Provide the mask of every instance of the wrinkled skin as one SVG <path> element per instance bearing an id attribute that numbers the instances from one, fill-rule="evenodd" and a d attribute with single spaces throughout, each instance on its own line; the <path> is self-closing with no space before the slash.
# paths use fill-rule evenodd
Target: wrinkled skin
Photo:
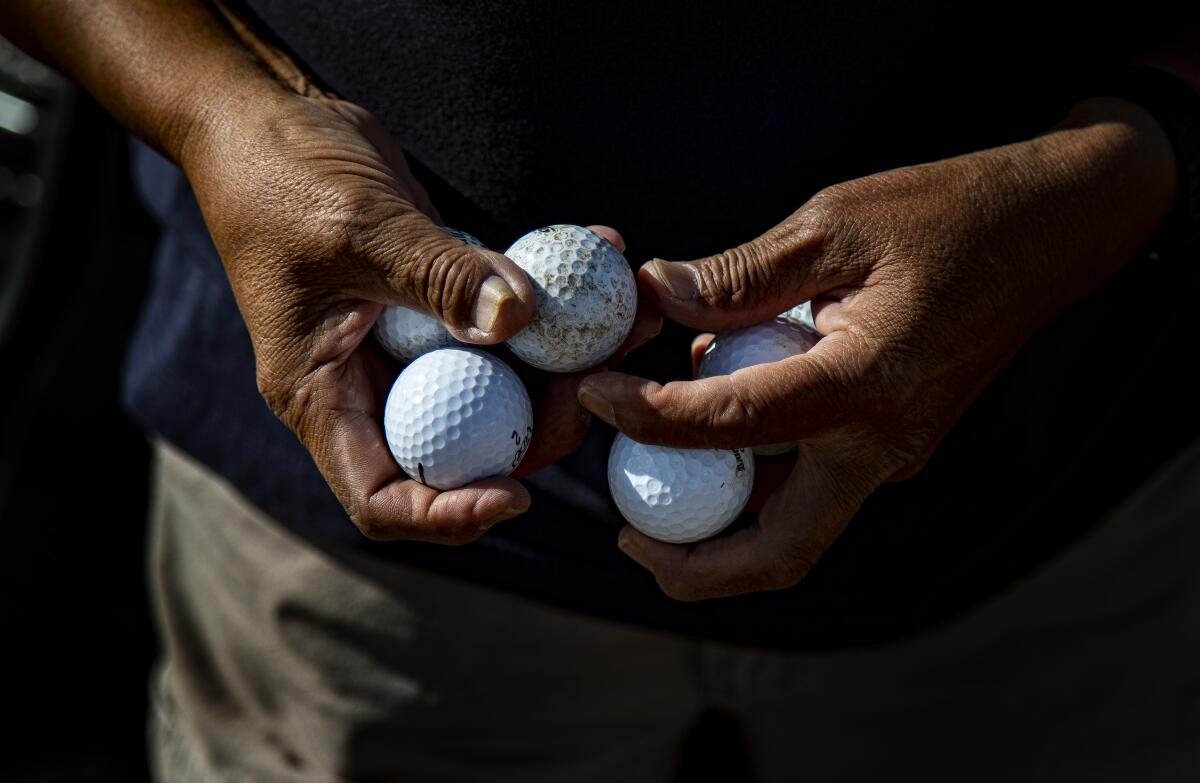
<path id="1" fill-rule="evenodd" d="M 756 495 L 767 498 L 755 527 L 687 548 L 658 544 L 626 527 L 618 543 L 675 598 L 694 599 L 791 586 L 804 575 L 876 485 L 916 473 L 965 407 L 1015 350 L 1047 320 L 1111 276 L 1159 225 L 1176 190 L 1171 149 L 1152 118 L 1134 105 L 1110 99 L 1084 102 L 1053 134 L 999 148 L 828 187 L 768 234 L 712 258 L 673 266 L 651 263 L 638 276 L 646 299 L 666 316 L 705 330 L 759 322 L 804 299 L 815 298 L 822 343 L 806 357 L 694 383 L 656 384 L 622 375 L 525 376 L 538 400 L 535 441 L 519 469 L 521 476 L 562 456 L 581 440 L 589 419 L 574 400 L 640 439 L 682 445 L 746 445 L 800 439 L 793 465 L 762 459 Z M 458 337 L 481 344 L 501 343 L 527 320 L 533 297 L 523 276 L 500 254 L 469 249 L 438 230 L 434 207 L 411 175 L 397 146 L 362 109 L 316 90 L 294 64 L 215 2 L 144 0 L 10 0 L 0 5 L 0 29 L 7 38 L 70 75 L 134 133 L 184 168 L 199 198 L 255 345 L 260 389 L 272 408 L 299 436 L 359 528 L 368 536 L 462 543 L 528 507 L 529 495 L 517 481 L 500 477 L 442 494 L 405 479 L 388 455 L 379 422 L 392 367 L 365 336 L 383 303 L 404 304 L 439 315 Z M 1140 62 L 1174 72 L 1200 91 L 1200 50 L 1193 30 L 1141 57 Z M 622 353 L 655 335 L 658 317 L 643 307 Z"/>
<path id="2" fill-rule="evenodd" d="M 490 526 L 525 511 L 531 502 L 528 491 L 514 478 L 494 477 L 441 493 L 406 478 L 390 456 L 382 427 L 383 408 L 398 367 L 367 337 L 384 304 L 400 304 L 433 313 L 463 342 L 497 345 L 520 329 L 532 314 L 534 293 L 525 273 L 503 255 L 464 244 L 440 231 L 437 211 L 410 172 L 398 145 L 366 110 L 313 87 L 286 57 L 265 49 L 264 58 L 287 87 L 270 106 L 256 105 L 252 112 L 227 112 L 223 121 L 190 138 L 182 158 L 254 343 L 259 388 L 270 407 L 300 438 L 359 530 L 374 539 L 411 539 L 453 544 L 471 542 Z M 576 401 L 576 387 L 584 373 L 554 376 L 519 369 L 535 399 L 534 440 L 515 476 L 522 477 L 561 458 L 582 443 L 591 417 Z M 645 309 L 615 360 L 657 332 L 662 319 Z M 623 238 L 610 227 L 592 226 L 623 250 Z"/>
<path id="3" fill-rule="evenodd" d="M 760 462 L 758 496 L 767 498 L 754 524 L 726 536 L 687 546 L 659 543 L 626 526 L 618 543 L 628 555 L 653 572 L 666 594 L 687 600 L 790 587 L 803 577 L 880 483 L 913 476 L 980 390 L 1032 334 L 1065 307 L 1098 286 L 1133 256 L 1165 216 L 1176 189 L 1171 148 L 1160 128 L 1139 107 L 1114 99 L 1086 101 L 1061 128 L 1033 140 L 942 161 L 888 171 L 826 188 L 767 234 L 719 255 L 684 264 L 654 260 L 640 269 L 639 282 L 646 296 L 668 317 L 692 327 L 715 331 L 761 322 L 804 300 L 815 299 L 815 322 L 823 339 L 807 354 L 705 380 L 660 384 L 614 372 L 592 375 L 579 387 L 582 404 L 637 440 L 683 447 L 735 447 L 799 440 L 797 455 Z M 712 337 L 704 334 L 693 346 L 694 357 Z"/>
<path id="4" fill-rule="evenodd" d="M 399 369 L 366 337 L 384 304 L 404 305 L 439 316 L 457 338 L 473 344 L 498 345 L 520 329 L 532 314 L 534 296 L 526 275 L 500 253 L 472 248 L 444 234 L 434 205 L 412 175 L 398 144 L 366 110 L 319 89 L 288 56 L 269 44 L 220 2 L 139 0 L 79 4 L 65 0 L 12 0 L 0 5 L 0 30 L 28 51 L 58 66 L 97 98 L 125 126 L 184 170 L 197 196 L 253 342 L 259 388 L 273 411 L 297 434 L 356 525 L 368 537 L 466 544 L 492 525 L 527 510 L 531 497 L 517 479 L 559 459 L 582 443 L 591 415 L 577 403 L 576 390 L 583 373 L 551 376 L 516 366 L 535 400 L 535 438 L 513 478 L 493 478 L 441 493 L 406 479 L 388 452 L 381 422 L 388 388 Z M 631 334 L 608 363 L 614 366 L 627 352 L 657 334 L 662 318 L 651 309 L 640 307 Z M 591 227 L 624 250 L 623 239 L 613 228 Z"/>

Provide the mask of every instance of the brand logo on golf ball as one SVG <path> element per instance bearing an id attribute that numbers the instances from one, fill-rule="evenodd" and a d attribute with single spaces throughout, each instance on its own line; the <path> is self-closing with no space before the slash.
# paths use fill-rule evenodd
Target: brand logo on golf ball
<path id="1" fill-rule="evenodd" d="M 732 452 L 735 458 L 736 464 L 736 474 L 739 475 L 746 470 L 746 465 L 743 456 L 743 449 L 734 449 Z"/>
<path id="2" fill-rule="evenodd" d="M 526 428 L 524 433 L 520 433 L 514 429 L 511 434 L 511 436 L 517 448 L 511 463 L 511 466 L 515 469 L 517 465 L 521 462 L 530 444 L 532 435 L 532 426 Z"/>

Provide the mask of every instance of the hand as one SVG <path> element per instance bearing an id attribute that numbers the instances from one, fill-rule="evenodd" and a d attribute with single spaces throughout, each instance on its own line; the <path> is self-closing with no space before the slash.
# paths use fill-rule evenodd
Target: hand
<path id="1" fill-rule="evenodd" d="M 760 238 L 718 255 L 687 263 L 650 262 L 641 269 L 638 280 L 646 296 L 668 317 L 698 329 L 722 330 L 760 322 L 811 298 L 822 340 L 806 355 L 720 377 L 664 385 L 618 373 L 593 374 L 580 385 L 581 403 L 638 441 L 685 447 L 736 447 L 800 440 L 790 473 L 770 495 L 754 523 L 731 534 L 689 546 L 659 543 L 626 526 L 618 536 L 623 551 L 653 573 L 666 594 L 684 601 L 793 586 L 808 572 L 876 486 L 914 475 L 972 400 L 1022 343 L 1066 306 L 1095 288 L 1131 258 L 1165 216 L 1176 189 L 1172 152 L 1163 132 L 1142 109 L 1113 98 L 1084 101 L 1058 129 L 1033 140 L 933 163 L 889 171 L 829 187 Z"/>
<path id="2" fill-rule="evenodd" d="M 517 331 L 530 317 L 534 300 L 526 275 L 501 254 L 469 248 L 440 231 L 436 210 L 409 171 L 400 147 L 366 111 L 318 89 L 289 57 L 262 39 L 222 2 L 117 0 L 100 4 L 15 0 L 0 7 L 0 28 L 83 84 L 130 130 L 185 170 L 198 198 L 255 346 L 259 387 L 274 412 L 297 433 L 355 523 L 367 536 L 465 543 L 489 526 L 529 508 L 529 493 L 512 478 L 492 478 L 444 494 L 405 479 L 388 451 L 379 420 L 396 366 L 365 337 L 384 303 L 407 305 L 439 316 L 458 339 L 478 344 L 498 344 Z M 589 416 L 575 402 L 578 377 L 532 380 L 537 434 L 518 473 L 524 476 L 576 447 L 586 431 Z M 656 333 L 660 316 L 647 309 L 620 350 L 626 352 Z"/>
<path id="3" fill-rule="evenodd" d="M 381 422 L 386 398 L 398 368 L 367 337 L 384 304 L 401 304 L 434 314 L 462 342 L 499 344 L 520 329 L 532 314 L 534 295 L 526 274 L 502 254 L 469 246 L 444 234 L 426 193 L 411 175 L 399 146 L 364 109 L 316 89 L 287 59 L 270 49 L 257 52 L 290 90 L 276 93 L 271 100 L 229 112 L 188 139 L 181 157 L 223 261 L 256 351 L 258 386 L 270 407 L 300 438 L 359 530 L 373 539 L 411 539 L 457 544 L 472 541 L 491 525 L 524 512 L 531 502 L 527 490 L 511 477 L 490 478 L 442 493 L 406 478 L 389 453 Z M 563 456 L 581 442 L 590 416 L 575 401 L 579 375 L 534 382 L 535 438 L 517 475 L 525 475 Z M 623 350 L 653 336 L 646 327 L 659 317 L 648 310 Z M 595 227 L 620 247 L 624 242 L 614 229 Z"/>

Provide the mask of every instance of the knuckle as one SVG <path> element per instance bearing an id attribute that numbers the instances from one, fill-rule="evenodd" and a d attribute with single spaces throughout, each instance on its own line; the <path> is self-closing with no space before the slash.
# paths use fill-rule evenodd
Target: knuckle
<path id="1" fill-rule="evenodd" d="M 920 455 L 911 459 L 893 454 L 890 460 L 894 465 L 893 469 L 884 476 L 886 481 L 904 481 L 915 477 L 923 471 L 929 459 L 929 455 Z"/>
<path id="2" fill-rule="evenodd" d="M 787 548 L 785 553 L 764 575 L 764 590 L 781 590 L 788 589 L 794 586 L 807 576 L 814 566 L 816 558 L 810 553 L 807 545 L 799 544 Z"/>
<path id="3" fill-rule="evenodd" d="M 656 575 L 656 580 L 660 589 L 667 597 L 680 602 L 693 602 L 701 599 L 705 596 L 690 579 L 682 578 L 672 574 Z"/>
<path id="4" fill-rule="evenodd" d="M 371 540 L 380 541 L 390 540 L 396 537 L 394 526 L 387 524 L 373 506 L 370 497 L 365 497 L 356 492 L 336 486 L 339 482 L 333 481 L 331 485 L 350 520 L 363 536 Z"/>
<path id="5" fill-rule="evenodd" d="M 317 228 L 322 248 L 321 256 L 353 259 L 365 269 L 373 269 L 375 274 L 382 274 L 391 287 L 408 295 L 437 315 L 458 313 L 465 292 L 467 301 L 471 300 L 472 282 L 479 277 L 476 267 L 482 266 L 474 250 L 449 236 L 412 208 L 370 186 L 340 190 L 330 201 Z"/>
<path id="6" fill-rule="evenodd" d="M 697 286 L 700 299 L 707 306 L 720 309 L 738 309 L 754 307 L 766 298 L 771 273 L 772 260 L 762 243 L 751 242 L 725 251 L 703 263 L 697 264 Z"/>
<path id="7" fill-rule="evenodd" d="M 256 382 L 260 395 L 273 413 L 302 439 L 310 450 L 328 433 L 321 430 L 332 424 L 328 418 L 320 415 L 328 389 L 337 383 L 344 369 L 340 366 L 313 365 L 310 348 L 300 346 L 293 350 L 273 351 L 270 359 L 260 359 L 256 365 Z"/>
<path id="8" fill-rule="evenodd" d="M 655 563 L 650 569 L 660 590 L 668 597 L 677 601 L 691 601 L 697 599 L 698 593 L 696 588 L 699 577 L 680 563 L 668 560 Z"/>
<path id="9" fill-rule="evenodd" d="M 373 503 L 373 498 L 351 489 L 335 488 L 335 492 L 347 513 L 350 520 L 365 538 L 375 541 L 391 541 L 403 537 L 405 525 L 389 519 L 382 511 L 380 507 Z"/>
<path id="10" fill-rule="evenodd" d="M 455 324 L 467 324 L 473 319 L 473 306 L 478 292 L 490 272 L 477 256 L 474 250 L 464 245 L 458 245 L 439 255 L 435 262 L 435 268 L 446 270 L 438 276 L 442 281 L 441 289 L 437 293 L 440 297 L 439 310 Z"/>
<path id="11" fill-rule="evenodd" d="M 905 426 L 888 439 L 881 449 L 881 480 L 902 480 L 914 477 L 922 471 L 931 457 L 936 439 L 935 429 L 929 425 Z"/>
<path id="12" fill-rule="evenodd" d="M 453 325 L 460 326 L 470 323 L 476 293 L 490 272 L 475 250 L 448 237 L 443 238 L 434 236 L 416 243 L 410 255 L 408 276 L 413 294 L 423 301 L 432 312 Z"/>
<path id="13" fill-rule="evenodd" d="M 728 392 L 721 403 L 712 407 L 710 415 L 709 426 L 712 432 L 722 437 L 734 436 L 741 439 L 746 443 L 756 443 L 771 431 L 771 418 L 769 406 L 765 405 L 755 392 L 753 385 L 747 381 L 747 375 L 736 373 L 728 378 Z"/>
<path id="14" fill-rule="evenodd" d="M 652 443 L 674 424 L 679 412 L 686 403 L 677 382 L 670 382 L 658 389 L 649 391 L 642 391 L 636 403 L 628 406 L 616 406 L 614 410 L 615 420 L 618 429 L 630 438 L 641 443 Z"/>
<path id="15" fill-rule="evenodd" d="M 797 214 L 798 219 L 802 220 L 804 224 L 814 230 L 831 230 L 845 213 L 850 198 L 846 187 L 840 182 L 823 188 L 811 197 Z"/>
<path id="16" fill-rule="evenodd" d="M 351 520 L 363 536 L 372 541 L 387 541 L 396 539 L 396 530 L 391 526 L 386 524 L 381 520 L 368 514 L 353 512 L 349 514 Z"/>
<path id="17" fill-rule="evenodd" d="M 856 270 L 861 271 L 868 262 L 879 255 L 879 248 L 863 247 L 861 241 L 854 241 L 853 222 L 846 219 L 846 215 L 860 213 L 861 197 L 855 195 L 852 187 L 844 182 L 824 188 L 809 199 L 802 208 L 795 213 L 789 223 L 790 230 L 803 237 L 808 246 L 820 249 L 813 256 L 813 270 L 818 278 L 837 279 L 852 277 Z"/>
<path id="18" fill-rule="evenodd" d="M 312 396 L 308 385 L 297 381 L 291 374 L 277 369 L 272 364 L 260 362 L 256 370 L 256 382 L 260 394 L 274 415 L 295 431 L 299 429 L 305 413 L 311 405 Z"/>

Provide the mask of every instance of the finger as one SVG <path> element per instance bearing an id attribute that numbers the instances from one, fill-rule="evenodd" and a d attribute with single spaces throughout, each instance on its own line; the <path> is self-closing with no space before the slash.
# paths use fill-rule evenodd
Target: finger
<path id="1" fill-rule="evenodd" d="M 624 253 L 626 249 L 625 241 L 622 235 L 615 229 L 604 225 L 596 224 L 585 227 L 594 233 L 601 235 L 616 247 L 619 252 Z"/>
<path id="2" fill-rule="evenodd" d="M 831 242 L 817 220 L 804 218 L 804 209 L 796 215 L 754 240 L 716 255 L 689 262 L 672 262 L 655 259 L 642 266 L 637 277 L 641 290 L 666 317 L 694 328 L 712 331 L 732 329 L 765 321 L 814 296 L 836 281 L 837 265 L 832 263 Z"/>
<path id="3" fill-rule="evenodd" d="M 830 452 L 815 446 L 804 450 L 787 480 L 768 502 L 754 523 L 729 534 L 690 545 L 668 544 L 651 539 L 629 526 L 621 530 L 617 545 L 627 555 L 653 573 L 661 589 L 670 597 L 684 602 L 792 587 L 804 578 L 844 528 L 873 486 L 853 479 L 862 473 L 851 462 L 831 456 Z"/>
<path id="4" fill-rule="evenodd" d="M 577 397 L 578 386 L 587 373 L 580 372 L 568 374 L 544 374 L 545 380 L 541 387 L 541 392 L 535 399 L 534 437 L 521 463 L 512 474 L 513 478 L 524 478 L 561 459 L 579 447 L 585 438 L 592 418 L 590 412 L 579 405 Z"/>
<path id="5" fill-rule="evenodd" d="M 479 344 L 502 343 L 522 328 L 532 314 L 535 300 L 533 288 L 525 272 L 501 253 L 469 245 L 447 234 L 424 215 L 411 208 L 397 209 L 378 221 L 354 238 L 355 250 L 378 275 L 371 295 L 386 303 L 405 305 L 431 314 L 443 321 L 453 336 L 464 342 Z"/>
<path id="6" fill-rule="evenodd" d="M 604 364 L 609 368 L 618 366 L 632 351 L 645 344 L 662 332 L 663 318 L 643 297 L 639 296 L 634 320 L 630 333 L 624 341 Z"/>
<path id="7" fill-rule="evenodd" d="M 794 465 L 795 457 L 790 455 L 775 457 L 755 454 L 755 479 L 753 488 L 744 510 L 747 514 L 759 511 L 766 500 L 786 478 Z M 713 333 L 702 333 L 694 338 L 691 344 L 691 357 L 693 376 L 698 374 L 701 361 L 705 352 L 715 337 Z"/>
<path id="8" fill-rule="evenodd" d="M 385 485 L 367 499 L 367 512 L 351 519 L 367 537 L 376 540 L 408 540 L 457 546 L 473 542 L 495 525 L 524 513 L 530 505 L 529 492 L 518 482 L 508 477 L 494 477 L 475 482 L 454 490 L 439 492 L 410 479 Z"/>
<path id="9" fill-rule="evenodd" d="M 461 545 L 475 539 L 492 525 L 528 510 L 531 500 L 527 490 L 510 478 L 489 478 L 449 492 L 440 492 L 408 479 L 391 456 L 382 426 L 383 409 L 395 368 L 369 340 L 342 361 L 321 362 L 288 392 L 272 389 L 270 379 L 260 378 L 260 387 L 272 408 L 298 435 L 355 525 L 369 538 L 381 540 L 406 539 Z"/>
<path id="10" fill-rule="evenodd" d="M 584 407 L 639 442 L 686 448 L 736 448 L 790 441 L 815 435 L 853 419 L 862 410 L 874 410 L 867 395 L 887 394 L 878 384 L 863 381 L 874 359 L 873 353 L 854 332 L 837 332 L 818 342 L 809 353 L 739 370 L 731 374 L 692 381 L 674 381 L 665 385 L 621 373 L 605 372 L 589 376 L 580 384 L 579 399 Z"/>
<path id="11" fill-rule="evenodd" d="M 690 346 L 692 371 L 694 378 L 699 372 L 699 365 L 709 345 L 716 336 L 711 333 L 702 333 L 694 338 Z"/>

